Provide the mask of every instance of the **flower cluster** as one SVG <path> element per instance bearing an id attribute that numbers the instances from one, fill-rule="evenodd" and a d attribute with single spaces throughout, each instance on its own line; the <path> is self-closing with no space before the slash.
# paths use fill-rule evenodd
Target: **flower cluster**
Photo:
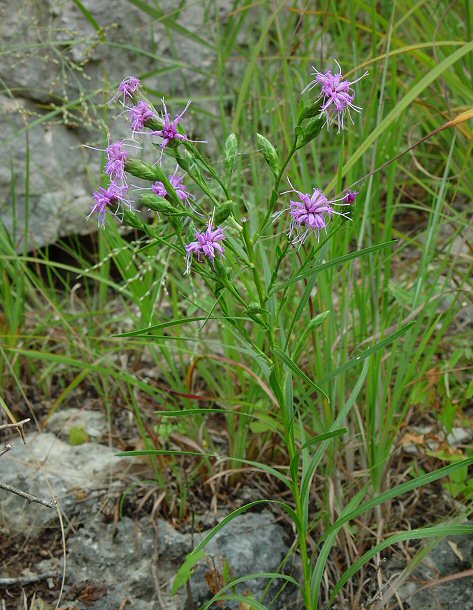
<path id="1" fill-rule="evenodd" d="M 191 102 L 189 100 L 183 111 L 172 120 L 170 113 L 169 114 L 163 97 L 162 102 L 164 110 L 164 124 L 161 130 L 152 131 L 152 135 L 160 136 L 163 139 L 160 145 L 162 149 L 165 149 L 168 144 L 174 141 L 184 141 L 188 140 L 187 136 L 178 132 L 178 126 L 184 114 L 187 110 Z"/>
<path id="2" fill-rule="evenodd" d="M 369 73 L 367 72 L 357 79 L 353 81 L 349 81 L 343 77 L 340 65 L 335 61 L 340 72 L 333 74 L 330 70 L 325 73 L 321 73 L 313 66 L 315 79 L 308 84 L 302 92 L 309 91 L 315 87 L 321 85 L 320 94 L 318 100 L 322 99 L 321 114 L 325 114 L 325 121 L 327 128 L 334 123 L 338 123 L 338 133 L 344 126 L 344 118 L 347 113 L 353 125 L 353 120 L 350 113 L 350 109 L 356 112 L 361 112 L 362 108 L 353 104 L 355 96 L 355 92 L 352 86 Z"/>
<path id="3" fill-rule="evenodd" d="M 128 109 L 129 113 L 131 130 L 133 135 L 142 130 L 146 126 L 146 122 L 152 119 L 156 118 L 156 116 L 148 102 L 145 100 L 140 100 L 137 104 L 132 106 Z"/>
<path id="4" fill-rule="evenodd" d="M 122 81 L 110 102 L 118 100 L 124 107 L 129 119 L 133 145 L 138 146 L 135 136 L 147 134 L 161 138 L 160 146 L 161 150 L 160 164 L 166 147 L 176 147 L 184 143 L 192 142 L 181 126 L 181 121 L 191 102 L 187 103 L 184 109 L 173 118 L 162 98 L 163 113 L 159 115 L 148 101 L 137 95 L 142 83 L 136 76 L 128 76 Z M 293 194 L 288 207 L 275 215 L 277 219 L 285 212 L 290 212 L 289 236 L 294 246 L 301 247 L 308 238 L 314 234 L 318 241 L 322 232 L 327 232 L 327 226 L 335 215 L 351 220 L 347 214 L 338 210 L 336 206 L 352 206 L 359 192 L 348 189 L 343 197 L 330 200 L 321 189 L 315 187 L 310 194 L 296 189 L 289 180 L 290 190 L 285 192 Z M 129 173 L 152 181 L 154 171 L 138 160 L 129 158 L 125 140 L 110 143 L 106 149 L 106 163 L 105 170 L 111 181 L 107 188 L 100 187 L 93 195 L 94 204 L 88 218 L 93 214 L 97 214 L 99 227 L 104 227 L 107 212 L 122 218 L 125 206 L 132 210 L 132 203 L 126 198 L 129 188 L 126 182 L 127 162 Z M 340 66 L 337 61 L 338 73 L 319 71 L 313 67 L 315 78 L 305 88 L 302 93 L 319 87 L 319 96 L 312 104 L 315 113 L 320 112 L 320 116 L 325 118 L 324 125 L 338 124 L 338 133 L 345 125 L 346 114 L 353 123 L 350 111 L 361 112 L 361 107 L 354 105 L 355 93 L 353 85 L 367 74 L 351 82 L 343 76 Z M 195 230 L 196 239 L 186 245 L 186 273 L 189 272 L 194 257 L 200 262 L 204 256 L 213 264 L 217 255 L 224 256 L 226 235 L 223 226 L 215 226 L 213 215 L 204 231 Z M 184 178 L 175 172 L 167 178 L 180 201 L 194 213 L 200 214 L 190 204 L 195 198 L 184 183 Z M 159 197 L 166 198 L 170 195 L 162 178 L 154 181 L 150 188 L 134 187 L 139 190 L 150 190 Z M 141 175 L 136 168 L 137 164 L 146 168 Z M 302 114 L 300 122 L 314 115 Z"/>
<path id="5" fill-rule="evenodd" d="M 314 188 L 313 193 L 304 193 L 295 189 L 288 178 L 291 189 L 282 194 L 293 192 L 297 194 L 298 198 L 291 199 L 289 209 L 291 220 L 289 232 L 293 245 L 301 246 L 311 234 L 315 234 L 319 242 L 321 232 L 326 231 L 329 220 L 335 215 L 341 216 L 351 221 L 349 216 L 335 209 L 334 206 L 339 205 L 348 205 L 355 200 L 357 193 L 348 190 L 346 195 L 341 199 L 329 200 L 325 194 L 318 188 Z M 285 210 L 275 215 L 278 219 Z M 337 203 L 342 200 L 345 203 Z"/>
<path id="6" fill-rule="evenodd" d="M 135 76 L 128 76 L 121 82 L 114 96 L 109 100 L 108 105 L 119 99 L 123 96 L 122 104 L 124 105 L 131 100 L 133 96 L 141 86 L 141 81 Z"/>
<path id="7" fill-rule="evenodd" d="M 163 127 L 159 130 L 155 130 L 147 133 L 163 138 L 161 145 L 162 151 L 172 142 L 188 141 L 188 137 L 183 133 L 179 133 L 179 123 L 191 102 L 189 101 L 183 111 L 172 120 L 164 101 L 162 100 L 164 111 L 162 120 L 158 116 L 147 100 L 143 99 L 136 99 L 136 94 L 141 86 L 141 81 L 135 76 L 127 76 L 120 84 L 115 94 L 108 103 L 119 101 L 125 108 L 124 112 L 128 114 L 132 136 L 132 141 L 136 142 L 135 137 L 146 132 L 142 131 L 148 126 L 150 121 L 161 120 Z M 87 219 L 96 212 L 98 219 L 98 226 L 104 228 L 107 210 L 111 210 L 114 205 L 118 206 L 113 214 L 120 218 L 123 214 L 124 206 L 133 209 L 131 203 L 125 196 L 129 189 L 126 180 L 126 164 L 129 156 L 123 140 L 111 143 L 105 148 L 106 158 L 105 172 L 110 178 L 110 185 L 106 188 L 100 187 L 93 195 L 95 202 Z M 190 201 L 195 198 L 189 191 L 184 183 L 184 179 L 174 173 L 169 180 L 180 200 L 191 208 Z M 157 181 L 152 185 L 151 190 L 156 194 L 162 197 L 169 196 L 163 182 Z"/>
<path id="8" fill-rule="evenodd" d="M 213 228 L 213 219 L 207 224 L 207 229 L 203 232 L 196 231 L 196 240 L 186 245 L 186 260 L 187 262 L 186 273 L 189 273 L 193 255 L 196 255 L 198 260 L 201 261 L 201 254 L 214 261 L 217 252 L 218 254 L 224 255 L 224 247 L 220 242 L 225 240 L 226 236 L 223 229 L 220 226 L 215 229 Z"/>
<path id="9" fill-rule="evenodd" d="M 183 182 L 183 178 L 174 173 L 173 175 L 169 176 L 169 181 L 172 186 L 176 192 L 179 199 L 185 203 L 189 203 L 189 199 L 196 199 L 189 191 L 187 187 Z M 163 182 L 157 181 L 152 185 L 151 189 L 154 194 L 165 198 L 168 194 Z"/>
<path id="10" fill-rule="evenodd" d="M 120 185 L 113 181 L 112 181 L 108 187 L 108 188 L 99 187 L 99 189 L 93 193 L 93 195 L 95 202 L 87 218 L 88 219 L 92 214 L 96 213 L 98 217 L 98 226 L 104 228 L 107 210 L 111 211 L 111 213 L 119 217 L 123 210 L 124 205 L 132 209 L 131 202 L 125 197 L 128 190 L 128 185 Z M 116 206 L 115 212 L 111 210 L 112 206 Z"/>

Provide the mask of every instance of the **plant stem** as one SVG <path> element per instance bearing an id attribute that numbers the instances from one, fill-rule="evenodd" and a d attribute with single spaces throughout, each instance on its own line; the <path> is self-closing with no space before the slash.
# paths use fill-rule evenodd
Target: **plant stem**
<path id="1" fill-rule="evenodd" d="M 297 149 L 297 138 L 295 138 L 291 148 L 287 156 L 276 177 L 267 212 L 261 224 L 255 234 L 252 240 L 253 245 L 257 242 L 269 221 L 272 215 L 279 196 L 278 188 L 283 174 L 292 157 Z"/>

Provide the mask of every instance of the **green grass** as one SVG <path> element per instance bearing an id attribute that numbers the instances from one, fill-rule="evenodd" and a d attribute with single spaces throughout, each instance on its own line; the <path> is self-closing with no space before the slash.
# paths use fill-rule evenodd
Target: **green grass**
<path id="1" fill-rule="evenodd" d="M 187 32 L 176 19 L 187 3 L 168 16 L 147 2 L 131 2 L 166 27 L 174 57 L 157 57 L 156 70 L 143 74 L 145 87 L 153 77 L 177 70 L 185 84 L 190 70 L 198 70 L 208 82 L 196 96 L 189 90 L 198 138 L 217 133 L 217 169 L 225 174 L 224 143 L 232 131 L 239 140 L 234 177 L 228 185 L 241 212 L 246 204 L 249 234 L 254 236 L 264 224 L 273 180 L 259 149 L 257 132 L 272 141 L 282 160 L 290 149 L 302 88 L 308 83 L 311 64 L 326 70 L 335 56 L 351 77 L 370 72 L 357 86 L 357 101 L 364 110 L 342 134 L 324 133 L 290 159 L 286 175 L 308 192 L 317 185 L 332 196 L 353 185 L 360 192 L 351 223 L 342 224 L 332 240 L 321 245 L 315 269 L 308 265 L 310 246 L 289 253 L 272 279 L 278 255 L 271 247 L 272 225 L 266 226 L 254 254 L 258 277 L 274 289 L 265 305 L 272 316 L 278 314 L 279 332 L 288 350 L 281 356 L 281 366 L 290 371 L 286 388 L 301 420 L 295 437 L 304 454 L 303 493 L 318 492 L 306 517 L 311 549 L 317 548 L 319 536 L 339 516 L 330 544 L 340 530 L 357 542 L 359 554 L 346 550 L 358 570 L 371 559 L 369 530 L 380 518 L 375 504 L 358 513 L 363 525 L 351 530 L 341 516 L 351 514 L 369 498 L 388 498 L 390 470 L 400 455 L 400 439 L 404 426 L 431 418 L 449 427 L 464 422 L 465 390 L 471 387 L 471 354 L 467 329 L 457 323 L 464 303 L 472 304 L 472 252 L 459 255 L 454 246 L 472 230 L 467 208 L 473 197 L 471 166 L 471 113 L 452 121 L 473 106 L 471 19 L 467 3 L 440 3 L 434 13 L 430 2 L 324 2 L 308 11 L 303 3 L 236 2 L 232 15 L 215 14 L 209 2 L 206 32 Z M 2 363 L 6 396 L 21 396 L 34 378 L 44 396 L 56 389 L 50 413 L 68 402 L 82 383 L 93 387 L 111 418 L 117 400 L 133 412 L 146 450 L 167 452 L 175 430 L 208 453 L 220 452 L 205 426 L 213 419 L 199 407 L 217 407 L 224 416 L 231 468 L 239 469 L 250 460 L 284 466 L 287 455 L 277 439 L 284 432 L 266 362 L 258 356 L 266 340 L 258 328 L 251 332 L 252 346 L 244 345 L 234 326 L 221 318 L 226 296 L 217 301 L 202 281 L 184 273 L 183 256 L 140 236 L 133 246 L 113 227 L 99 235 L 95 267 L 79 245 L 66 247 L 75 262 L 69 265 L 48 260 L 47 253 L 19 254 L 6 234 L 1 234 Z M 171 479 L 182 491 L 186 477 L 176 456 L 166 463 L 160 453 L 153 457 L 153 470 L 160 487 L 169 489 L 168 506 L 172 505 Z M 205 47 L 214 61 L 208 71 L 181 62 L 178 43 L 184 39 Z M 109 43 L 93 13 L 76 2 L 97 32 L 98 44 L 134 49 L 138 61 L 154 54 L 129 43 Z M 330 587 L 321 594 L 322 605 L 344 585 L 349 564 L 339 573 L 334 563 L 329 574 Z M 247 305 L 259 298 L 246 270 L 234 274 Z M 137 373 L 143 350 L 162 375 L 156 384 Z M 145 417 L 144 396 L 160 412 L 184 410 L 186 417 Z M 174 109 L 183 100 L 161 87 L 146 89 L 154 103 L 164 93 Z M 343 426 L 347 431 L 312 447 L 309 440 Z M 225 315 L 236 319 L 248 315 L 240 305 L 228 302 Z M 315 580 L 321 584 L 325 563 L 317 549 Z M 110 120 L 100 103 L 90 111 L 101 123 Z M 159 325 L 146 335 L 114 336 Z M 78 280 L 82 286 L 71 307 L 71 288 Z M 61 114 L 53 109 L 29 128 Z M 75 109 L 82 101 L 64 100 L 64 107 Z M 200 469 L 190 466 L 191 478 L 197 482 Z M 206 473 L 213 473 L 213 461 L 206 457 Z M 212 180 L 213 191 L 224 198 L 223 190 Z M 183 500 L 178 515 L 185 519 L 187 507 Z M 393 343 L 389 338 L 400 328 L 405 329 Z M 388 539 L 390 545 L 402 539 L 401 534 Z M 288 197 L 281 197 L 277 210 L 282 208 Z M 364 256 L 346 256 L 364 249 Z"/>

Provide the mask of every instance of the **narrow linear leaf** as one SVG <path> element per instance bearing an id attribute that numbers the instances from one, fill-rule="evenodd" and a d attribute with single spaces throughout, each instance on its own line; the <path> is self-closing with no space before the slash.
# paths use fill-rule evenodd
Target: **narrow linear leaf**
<path id="1" fill-rule="evenodd" d="M 203 606 L 200 610 L 208 610 L 217 600 L 222 599 L 225 592 L 244 582 L 257 579 L 284 580 L 294 585 L 301 590 L 301 587 L 295 579 L 288 575 L 277 573 L 260 572 L 243 576 L 235 579 L 228 583 Z M 226 595 L 225 599 L 227 599 Z"/>
<path id="2" fill-rule="evenodd" d="M 380 342 L 364 351 L 359 355 L 343 364 L 339 367 L 329 372 L 318 380 L 318 384 L 322 384 L 332 379 L 341 373 L 349 369 L 363 361 L 369 356 L 375 353 L 406 333 L 417 321 L 413 321 L 406 324 Z"/>
<path id="3" fill-rule="evenodd" d="M 375 556 L 388 547 L 403 541 L 412 540 L 416 540 L 448 536 L 473 535 L 473 526 L 469 525 L 446 525 L 444 526 L 437 526 L 426 528 L 421 528 L 396 534 L 390 537 L 381 543 L 371 549 L 359 558 L 342 576 L 335 586 L 329 601 L 327 608 L 331 606 L 336 596 L 351 577 Z"/>
<path id="4" fill-rule="evenodd" d="M 133 331 L 117 334 L 111 336 L 118 337 L 128 337 L 145 335 L 149 332 L 174 326 L 178 326 L 200 321 L 212 320 L 216 320 L 220 321 L 225 320 L 236 320 L 251 321 L 251 318 L 243 316 L 230 317 L 224 316 L 216 317 L 198 316 L 196 317 L 190 317 L 179 319 L 175 319 Z"/>
<path id="5" fill-rule="evenodd" d="M 473 456 L 457 463 L 446 466 L 433 472 L 421 476 L 395 487 L 364 503 L 357 508 L 342 514 L 340 518 L 330 527 L 326 531 L 323 537 L 326 538 L 318 556 L 311 581 L 311 594 L 316 608 L 318 604 L 317 593 L 319 590 L 328 557 L 337 535 L 344 524 L 354 519 L 380 505 L 399 496 L 431 483 L 439 479 L 450 475 L 459 469 L 467 467 L 473 464 Z"/>
<path id="6" fill-rule="evenodd" d="M 286 353 L 279 349 L 275 349 L 274 352 L 277 357 L 285 364 L 298 376 L 308 384 L 311 388 L 324 396 L 328 401 L 328 396 L 323 389 L 308 377 Z"/>
<path id="7" fill-rule="evenodd" d="M 129 3 L 134 5 L 142 11 L 157 20 L 163 23 L 179 34 L 197 43 L 210 49 L 215 50 L 215 47 L 205 39 L 200 37 L 194 33 L 177 23 L 171 16 L 167 15 L 163 10 L 158 8 L 158 5 L 152 6 L 148 5 L 144 0 L 128 0 Z"/>
<path id="8" fill-rule="evenodd" d="M 395 244 L 398 240 L 391 240 L 389 241 L 352 252 L 317 266 L 305 270 L 282 283 L 276 284 L 272 292 L 273 293 L 285 288 L 290 285 L 301 280 L 326 269 L 330 268 L 354 259 L 362 257 L 377 251 L 385 249 Z"/>
<path id="9" fill-rule="evenodd" d="M 338 436 L 344 434 L 348 432 L 348 428 L 340 428 L 317 436 L 304 443 L 300 449 L 304 449 L 312 445 Z"/>

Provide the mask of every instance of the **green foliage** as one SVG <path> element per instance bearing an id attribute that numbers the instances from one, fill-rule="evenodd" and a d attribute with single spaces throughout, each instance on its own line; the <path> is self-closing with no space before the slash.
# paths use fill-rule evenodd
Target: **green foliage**
<path id="1" fill-rule="evenodd" d="M 177 468 L 182 452 L 163 449 L 175 433 L 203 443 L 207 453 L 185 453 L 210 468 L 215 447 L 206 426 L 215 416 L 226 431 L 231 467 L 257 466 L 294 495 L 284 508 L 295 524 L 298 548 L 304 564 L 306 607 L 318 607 L 333 544 L 344 545 L 343 531 L 359 519 L 367 532 L 377 525 L 377 506 L 445 475 L 447 490 L 467 505 L 472 495 L 465 455 L 434 454 L 453 468 L 432 473 L 432 463 L 423 456 L 409 485 L 384 489 L 401 426 L 429 411 L 447 431 L 465 420 L 464 410 L 473 394 L 468 331 L 457 322 L 471 295 L 472 256 L 458 253 L 458 244 L 471 226 L 466 204 L 473 196 L 471 173 L 471 125 L 461 113 L 473 104 L 471 31 L 462 6 L 441 4 L 434 11 L 427 3 L 382 3 L 375 12 L 359 1 L 331 3 L 319 11 L 288 9 L 284 3 L 241 3 L 229 16 L 209 11 L 209 38 L 190 32 L 178 22 L 186 2 L 171 14 L 140 0 L 132 0 L 133 6 L 166 25 L 169 35 L 203 47 L 216 59 L 205 76 L 219 78 L 212 95 L 196 96 L 193 105 L 195 132 L 216 131 L 220 147 L 213 165 L 205 145 L 188 143 L 168 152 L 194 182 L 196 215 L 185 209 L 160 165 L 129 159 L 126 170 L 141 179 L 163 181 L 170 197 L 142 196 L 144 205 L 161 214 L 151 222 L 127 209 L 123 222 L 137 230 L 138 239 L 131 244 L 111 223 L 99 238 L 100 259 L 92 269 L 86 254 L 77 249 L 70 265 L 49 261 L 46 255 L 20 255 L 5 233 L 1 234 L 3 367 L 19 394 L 24 380 L 39 379 L 39 387 L 48 392 L 54 375 L 61 375 L 61 396 L 53 407 L 58 408 L 84 379 L 94 386 L 108 409 L 117 395 L 132 409 L 145 449 L 143 454 L 152 459 L 158 484 L 168 493 L 169 470 L 184 484 L 186 475 Z M 289 244 L 287 215 L 273 216 L 288 207 L 285 177 L 305 193 L 319 187 L 331 198 L 341 198 L 348 187 L 361 192 L 351 211 L 352 222 L 336 219 L 325 234 L 297 249 Z M 310 62 L 325 71 L 334 55 L 353 79 L 368 69 L 370 75 L 358 84 L 356 102 L 364 108 L 343 133 L 325 129 L 315 93 L 299 94 L 309 80 Z M 191 274 L 185 276 L 185 245 L 212 215 L 228 234 L 225 258 L 214 266 L 194 260 Z M 325 598 L 333 597 L 380 551 L 397 542 L 465 532 L 442 526 L 395 534 L 353 560 Z M 145 350 L 159 371 L 159 383 L 118 364 L 124 354 L 137 361 Z M 137 392 L 155 403 L 160 421 L 154 435 L 147 430 Z M 69 307 L 72 282 L 61 279 L 66 272 L 86 286 L 83 309 L 79 314 Z M 185 564 L 173 587 L 182 587 L 205 552 L 202 546 Z M 186 80 L 189 67 L 181 61 L 176 43 L 176 54 L 165 67 Z M 75 2 L 100 39 L 104 35 L 93 11 Z M 320 61 L 320 46 L 330 34 L 326 58 Z M 272 465 L 265 463 L 267 446 L 275 446 Z M 54 109 L 39 121 L 57 119 L 62 110 Z M 325 532 L 313 558 L 308 549 Z M 119 316 L 111 308 L 111 298 L 120 300 Z M 54 288 L 55 280 L 63 283 L 65 297 Z M 59 328 L 65 339 L 54 337 L 50 328 Z M 355 482 L 343 477 L 355 468 Z M 74 108 L 80 101 L 72 99 L 63 108 Z M 158 460 L 166 454 L 168 469 Z M 148 91 L 151 102 L 161 97 Z M 27 314 L 35 318 L 26 329 Z"/>

